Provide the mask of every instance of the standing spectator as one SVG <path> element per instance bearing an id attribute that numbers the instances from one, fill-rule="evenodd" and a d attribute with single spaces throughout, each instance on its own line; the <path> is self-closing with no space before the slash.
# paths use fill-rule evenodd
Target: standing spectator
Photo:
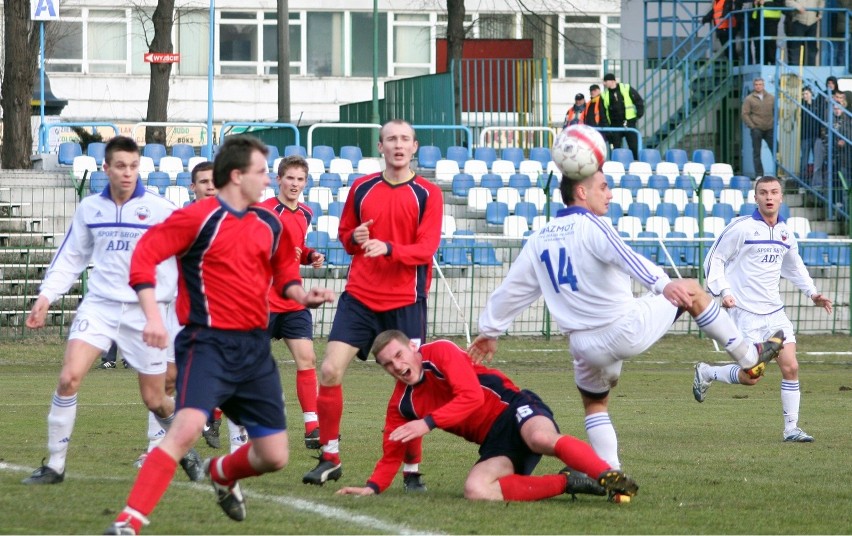
<path id="1" fill-rule="evenodd" d="M 338 480 L 342 474 L 339 437 L 343 410 L 343 375 L 354 357 L 366 360 L 376 335 L 388 329 L 398 329 L 418 343 L 426 341 L 427 299 L 430 286 L 433 257 L 440 243 L 443 203 L 441 188 L 416 174 L 410 167 L 412 156 L 418 148 L 414 130 L 408 122 L 392 119 L 381 128 L 378 149 L 385 159 L 386 171 L 358 178 L 352 186 L 344 207 L 339 228 L 340 241 L 352 259 L 345 291 L 341 294 L 321 367 L 317 402 L 320 433 L 321 454 L 317 466 L 303 476 L 303 483 L 321 485 L 329 479 Z M 425 491 L 419 474 L 420 439 L 408 443 L 404 468 L 404 486 L 407 491 Z"/>
<path id="2" fill-rule="evenodd" d="M 575 97 L 575 104 L 568 109 L 564 122 L 563 127 L 564 128 L 571 125 L 579 124 L 583 124 L 585 115 L 586 107 L 585 97 L 582 93 L 578 93 Z"/>
<path id="3" fill-rule="evenodd" d="M 269 297 L 270 316 L 268 332 L 273 339 L 283 339 L 294 359 L 296 366 L 296 392 L 302 411 L 305 429 L 304 440 L 306 448 L 319 449 L 319 431 L 317 419 L 317 390 L 316 357 L 313 344 L 313 319 L 310 311 L 303 305 L 270 292 Z M 298 201 L 307 183 L 308 163 L 302 156 L 292 155 L 282 159 L 277 170 L 279 193 L 276 197 L 268 199 L 260 204 L 278 214 L 284 227 L 284 232 L 291 234 L 291 240 L 300 250 L 300 264 L 321 268 L 325 259 L 324 254 L 306 246 L 305 239 L 314 215 L 309 206 Z"/>
<path id="4" fill-rule="evenodd" d="M 813 185 L 813 178 L 816 174 L 816 169 L 820 168 L 824 161 L 824 149 L 820 136 L 820 123 L 824 116 L 821 105 L 824 109 L 824 104 L 814 97 L 811 87 L 805 87 L 802 92 L 801 131 L 800 137 L 801 141 L 800 179 Z M 811 155 L 813 155 L 813 171 L 809 174 L 808 166 Z"/>
<path id="5" fill-rule="evenodd" d="M 608 72 L 604 77 L 604 84 L 606 88 L 602 95 L 602 99 L 608 126 L 622 128 L 636 128 L 637 122 L 644 114 L 644 101 L 637 91 L 628 84 L 617 82 L 614 74 Z M 610 133 L 611 141 L 615 149 L 621 147 L 625 137 L 635 160 L 638 160 L 638 140 L 635 132 L 615 131 Z"/>
<path id="6" fill-rule="evenodd" d="M 782 15 L 780 8 L 785 7 L 785 0 L 754 0 L 749 26 L 750 36 L 754 45 L 754 63 L 759 63 L 762 50 L 763 56 L 763 65 L 774 65 L 776 60 L 778 26 Z M 761 32 L 761 21 L 763 31 Z"/>
<path id="7" fill-rule="evenodd" d="M 605 112 L 603 109 L 600 87 L 596 84 L 592 84 L 590 87 L 590 99 L 587 104 L 584 114 L 584 120 L 585 124 L 594 127 L 606 127 L 606 117 Z"/>
<path id="8" fill-rule="evenodd" d="M 852 91 L 841 91 L 839 88 L 839 84 L 838 79 L 834 76 L 829 76 L 826 80 L 826 92 L 836 101 L 840 100 L 839 94 L 842 94 L 845 99 L 845 105 L 848 111 L 852 112 Z"/>
<path id="9" fill-rule="evenodd" d="M 831 33 L 834 56 L 831 60 L 831 65 L 845 65 L 847 49 L 850 45 L 846 41 L 847 37 L 847 23 L 848 15 L 846 10 L 852 10 L 852 0 L 834 0 L 834 8 L 841 8 L 831 13 L 831 18 L 832 22 L 830 32 Z M 852 31 L 852 27 L 848 31 Z"/>
<path id="10" fill-rule="evenodd" d="M 809 66 L 816 65 L 817 45 L 816 40 L 804 41 L 792 39 L 796 37 L 816 38 L 818 26 L 822 13 L 815 10 L 825 8 L 825 0 L 786 0 L 786 6 L 797 9 L 797 13 L 785 13 L 785 17 L 792 17 L 792 33 L 788 37 L 788 54 L 787 63 L 791 65 L 799 65 L 801 48 L 805 48 L 804 65 Z"/>
<path id="11" fill-rule="evenodd" d="M 703 18 L 702 22 L 706 24 L 712 23 L 715 28 L 715 35 L 723 49 L 728 45 L 729 41 L 736 38 L 739 32 L 740 16 L 729 16 L 732 11 L 742 10 L 743 4 L 743 0 L 713 0 L 713 4 L 710 10 Z M 736 42 L 731 45 L 735 47 L 733 57 L 738 58 L 736 51 Z"/>
<path id="12" fill-rule="evenodd" d="M 286 416 L 280 378 L 267 335 L 269 289 L 312 308 L 334 300 L 332 291 L 318 287 L 306 292 L 301 283 L 295 247 L 276 214 L 256 205 L 269 182 L 266 145 L 251 136 L 228 136 L 214 160 L 214 181 L 219 194 L 179 210 L 144 236 L 133 252 L 129 283 L 138 296 L 145 317 L 144 342 L 155 348 L 166 348 L 170 338 L 153 297 L 158 288 L 154 274 L 157 264 L 176 255 L 180 268 L 177 316 L 184 327 L 175 342 L 179 386 L 178 410 L 173 424 L 157 448 L 151 450 L 132 487 L 125 506 L 105 534 L 138 534 L 170 485 L 178 461 L 198 439 L 212 407 L 222 407 L 226 415 L 247 428 L 251 440 L 234 453 L 206 460 L 204 468 L 212 483 L 219 506 L 233 520 L 242 521 L 246 516 L 245 502 L 238 483 L 241 479 L 279 470 L 287 464 L 289 456 Z"/>
<path id="13" fill-rule="evenodd" d="M 784 334 L 784 346 L 776 360 L 782 373 L 781 398 L 784 422 L 783 441 L 788 442 L 811 442 L 814 438 L 798 427 L 800 392 L 794 327 L 784 311 L 784 301 L 779 293 L 780 277 L 788 279 L 816 304 L 830 314 L 833 302 L 818 291 L 800 256 L 796 237 L 779 213 L 782 202 L 782 184 L 775 176 L 765 176 L 755 183 L 755 197 L 758 207 L 752 215 L 739 217 L 731 222 L 714 242 L 704 263 L 707 285 L 713 294 L 722 297 L 722 306 L 728 310 L 731 317 L 749 340 L 759 341 L 780 329 Z M 712 381 L 734 384 L 754 385 L 759 380 L 746 373 L 738 365 L 712 366 L 698 362 L 695 368 L 693 391 L 696 401 L 703 402 Z"/>
<path id="14" fill-rule="evenodd" d="M 378 335 L 372 350 L 377 363 L 397 381 L 388 404 L 383 432 L 383 455 L 364 487 L 344 487 L 336 494 L 372 495 L 380 493 L 389 487 L 402 461 L 406 442 L 422 437 L 437 428 L 459 436 L 480 446 L 480 457 L 469 473 L 464 486 L 464 497 L 471 500 L 514 501 L 535 501 L 567 493 L 584 493 L 598 495 L 634 495 L 639 488 L 632 479 L 597 456 L 590 446 L 577 438 L 559 433 L 550 408 L 532 391 L 522 390 L 500 371 L 473 363 L 463 350 L 450 341 L 440 340 L 417 347 L 400 331 L 390 330 Z M 554 456 L 568 466 L 557 474 L 531 476 L 542 455 Z"/>
<path id="15" fill-rule="evenodd" d="M 848 104 L 843 93 L 837 92 L 839 97 L 833 107 L 832 129 L 833 133 L 833 147 L 834 179 L 831 183 L 833 187 L 833 201 L 836 206 L 846 207 L 847 189 L 852 182 L 852 147 L 850 143 L 852 139 L 852 118 L 846 108 Z"/>
<path id="16" fill-rule="evenodd" d="M 562 179 L 560 189 L 565 207 L 543 228 L 531 235 L 500 285 L 491 295 L 479 319 L 479 335 L 468 350 L 474 361 L 490 360 L 497 349 L 497 338 L 508 330 L 513 320 L 542 296 L 560 331 L 568 337 L 574 369 L 574 378 L 584 409 L 588 438 L 596 453 L 614 468 L 620 468 L 616 433 L 608 412 L 610 392 L 617 384 L 625 361 L 647 350 L 666 333 L 673 322 L 686 310 L 704 333 L 719 343 L 733 360 L 750 369 L 775 357 L 783 344 L 782 332 L 778 332 L 764 343 L 755 345 L 748 342 L 728 317 L 694 279 L 671 280 L 663 269 L 631 249 L 610 224 L 600 218 L 607 213 L 612 194 L 601 171 L 581 181 Z M 631 279 L 651 291 L 640 298 L 634 296 Z"/>
<path id="17" fill-rule="evenodd" d="M 753 91 L 744 100 L 741 113 L 743 121 L 750 131 L 754 169 L 754 173 L 757 178 L 761 177 L 764 172 L 761 156 L 762 150 L 762 142 L 766 141 L 768 147 L 774 158 L 774 96 L 766 91 L 764 79 L 756 78 L 753 82 Z"/>

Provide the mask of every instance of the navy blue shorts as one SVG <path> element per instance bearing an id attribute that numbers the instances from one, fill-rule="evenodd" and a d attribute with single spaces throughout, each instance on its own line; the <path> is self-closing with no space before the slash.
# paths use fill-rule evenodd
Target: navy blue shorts
<path id="1" fill-rule="evenodd" d="M 311 312 L 304 308 L 303 310 L 280 313 L 270 313 L 268 329 L 269 336 L 274 339 L 298 339 L 313 340 L 312 333 L 313 333 L 312 318 Z"/>
<path id="2" fill-rule="evenodd" d="M 512 461 L 515 474 L 530 475 L 538 464 L 542 456 L 531 451 L 523 439 L 520 431 L 522 426 L 526 421 L 535 416 L 545 416 L 555 423 L 551 409 L 533 391 L 521 390 L 511 401 L 508 408 L 501 414 L 493 424 L 479 450 L 480 457 L 477 463 L 499 456 L 506 456 Z"/>
<path id="3" fill-rule="evenodd" d="M 395 329 L 403 332 L 411 339 L 418 339 L 421 343 L 426 341 L 427 304 L 425 299 L 420 299 L 410 305 L 382 312 L 375 312 L 344 291 L 338 301 L 337 311 L 334 318 L 332 327 L 328 337 L 328 341 L 339 341 L 358 348 L 358 358 L 365 361 L 368 357 L 373 343 L 377 335 L 386 330 Z"/>
<path id="4" fill-rule="evenodd" d="M 241 331 L 218 330 L 199 326 L 187 326 L 177 335 L 175 343 L 176 362 L 178 370 L 176 408 L 196 408 L 210 414 L 214 408 L 220 407 L 229 418 L 245 427 L 250 437 L 262 437 L 286 430 L 286 420 L 282 387 L 277 366 L 271 354 L 270 338 L 265 330 Z"/>

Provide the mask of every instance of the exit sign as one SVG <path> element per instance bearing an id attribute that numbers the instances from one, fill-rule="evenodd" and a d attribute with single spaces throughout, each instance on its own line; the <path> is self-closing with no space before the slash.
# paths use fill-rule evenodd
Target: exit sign
<path id="1" fill-rule="evenodd" d="M 164 53 L 150 52 L 143 55 L 144 62 L 151 63 L 180 63 L 180 53 Z"/>

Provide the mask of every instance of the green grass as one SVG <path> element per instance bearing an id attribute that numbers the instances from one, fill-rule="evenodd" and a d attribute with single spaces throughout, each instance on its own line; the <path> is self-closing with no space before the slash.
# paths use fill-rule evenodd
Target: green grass
<path id="1" fill-rule="evenodd" d="M 362 485 L 379 456 L 384 409 L 393 381 L 373 363 L 354 362 L 346 376 L 342 444 L 345 474 L 340 482 L 320 487 L 303 486 L 300 477 L 316 463 L 301 443 L 301 419 L 294 387 L 295 368 L 283 346 L 276 344 L 294 434 L 289 466 L 280 472 L 244 482 L 249 514 L 245 523 L 233 523 L 220 512 L 207 485 L 189 483 L 181 472 L 152 516 L 147 534 L 272 534 L 436 532 L 458 534 L 652 533 L 657 534 L 848 534 L 852 525 L 852 493 L 848 484 L 852 470 L 852 355 L 808 355 L 807 351 L 852 351 L 849 336 L 799 336 L 802 390 L 802 426 L 817 439 L 813 444 L 783 444 L 777 366 L 754 388 L 714 384 L 704 404 L 697 404 L 691 396 L 692 364 L 700 360 L 726 361 L 724 354 L 712 353 L 712 343 L 690 336 L 667 337 L 646 354 L 626 363 L 620 384 L 614 391 L 609 410 L 619 435 L 620 455 L 625 469 L 640 482 L 640 493 L 629 505 L 612 505 L 597 497 L 581 497 L 575 502 L 564 496 L 536 503 L 474 503 L 462 499 L 462 486 L 469 467 L 477 459 L 476 446 L 438 430 L 426 437 L 422 468 L 429 492 L 415 497 L 402 493 L 400 479 L 383 496 L 363 498 L 333 495 L 341 485 Z M 131 464 L 145 446 L 146 414 L 138 396 L 135 375 L 129 370 L 92 370 L 80 391 L 77 424 L 69 455 L 65 484 L 30 488 L 19 483 L 45 456 L 46 416 L 61 361 L 62 343 L 0 343 L 0 533 L 99 533 L 122 507 L 136 472 Z M 582 412 L 563 339 L 503 339 L 496 363 L 521 385 L 537 391 L 552 408 L 563 431 L 585 439 Z M 556 472 L 562 465 L 554 459 L 544 459 L 536 472 Z M 202 457 L 220 453 L 199 442 Z"/>

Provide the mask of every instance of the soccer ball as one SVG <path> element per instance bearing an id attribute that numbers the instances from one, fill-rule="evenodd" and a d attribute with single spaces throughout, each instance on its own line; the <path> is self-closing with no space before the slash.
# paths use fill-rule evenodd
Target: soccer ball
<path id="1" fill-rule="evenodd" d="M 573 125 L 564 129 L 557 137 L 551 151 L 553 161 L 562 172 L 564 176 L 577 181 L 585 179 L 600 170 L 606 158 L 607 146 L 602 135 L 595 129 L 586 125 Z"/>
<path id="2" fill-rule="evenodd" d="M 759 363 L 759 364 L 749 369 L 743 369 L 749 377 L 753 379 L 756 379 L 760 377 L 765 373 L 766 367 L 766 363 Z"/>

